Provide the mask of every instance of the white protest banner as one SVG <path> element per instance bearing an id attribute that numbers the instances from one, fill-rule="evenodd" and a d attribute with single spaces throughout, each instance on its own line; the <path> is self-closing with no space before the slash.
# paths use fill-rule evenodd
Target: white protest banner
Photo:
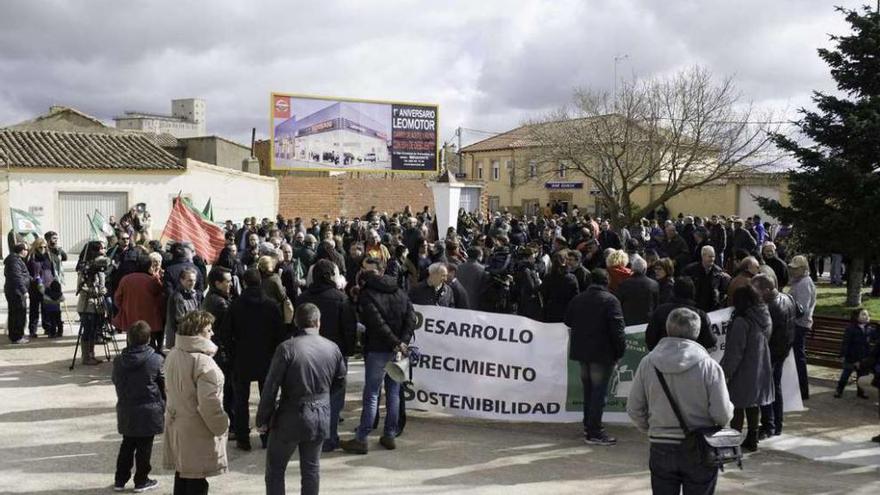
<path id="1" fill-rule="evenodd" d="M 410 408 L 441 412 L 459 416 L 518 421 L 553 422 L 582 421 L 582 392 L 579 363 L 568 360 L 568 328 L 561 323 L 548 324 L 515 315 L 501 314 L 428 306 L 415 306 L 420 318 L 414 344 L 420 348 L 421 357 L 411 363 L 414 382 L 409 391 Z M 610 382 L 604 420 L 610 422 L 629 422 L 625 411 L 626 401 L 636 368 L 647 351 L 644 341 L 645 325 L 626 327 L 627 352 L 619 362 Z M 802 410 L 793 360 L 790 355 L 783 376 L 783 386 L 786 410 Z M 711 355 L 717 360 L 723 355 L 730 310 L 726 309 L 709 314 L 719 346 Z"/>

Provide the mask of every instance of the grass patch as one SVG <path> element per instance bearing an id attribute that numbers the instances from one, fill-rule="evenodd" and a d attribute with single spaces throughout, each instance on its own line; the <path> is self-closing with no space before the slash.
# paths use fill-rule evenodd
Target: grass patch
<path id="1" fill-rule="evenodd" d="M 851 312 L 854 308 L 845 306 L 846 294 L 846 287 L 836 287 L 829 284 L 817 284 L 817 301 L 815 311 L 817 315 L 849 318 Z M 874 298 L 870 297 L 870 288 L 864 288 L 862 294 L 862 303 L 861 307 L 867 308 L 871 315 L 872 320 L 880 319 L 880 298 Z"/>

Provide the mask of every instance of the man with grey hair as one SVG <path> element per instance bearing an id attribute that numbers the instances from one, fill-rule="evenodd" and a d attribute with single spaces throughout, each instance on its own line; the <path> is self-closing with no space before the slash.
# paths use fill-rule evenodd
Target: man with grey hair
<path id="1" fill-rule="evenodd" d="M 452 288 L 447 284 L 448 270 L 445 262 L 436 262 L 429 266 L 427 279 L 412 289 L 409 294 L 411 302 L 414 304 L 439 306 L 446 307 L 455 307 L 455 301 Z"/>
<path id="2" fill-rule="evenodd" d="M 343 386 L 347 371 L 341 351 L 335 343 L 319 335 L 321 313 L 316 305 L 307 302 L 296 309 L 295 323 L 301 334 L 287 340 L 276 349 L 265 382 L 256 417 L 256 425 L 261 434 L 269 433 L 265 475 L 266 493 L 272 495 L 285 494 L 285 474 L 287 465 L 294 451 L 299 449 L 302 494 L 319 494 L 319 465 L 322 445 L 330 430 L 330 395 Z M 279 388 L 282 390 L 280 403 L 276 406 Z"/>
<path id="3" fill-rule="evenodd" d="M 620 283 L 615 294 L 620 301 L 626 325 L 634 325 L 648 323 L 651 314 L 659 304 L 659 283 L 646 276 L 647 268 L 647 263 L 639 254 L 635 254 L 629 259 L 633 275 Z"/>
<path id="4" fill-rule="evenodd" d="M 660 382 L 661 373 L 687 427 L 691 429 L 726 425 L 733 418 L 733 405 L 730 401 L 722 368 L 710 356 L 703 346 L 695 342 L 700 330 L 700 317 L 691 309 L 679 308 L 669 314 L 666 324 L 667 337 L 662 339 L 654 349 L 640 361 L 627 402 L 627 413 L 639 429 L 648 432 L 650 444 L 650 468 L 653 493 L 669 494 L 688 493 L 714 493 L 719 469 L 706 467 L 690 459 L 682 444 L 685 435 Z"/>
<path id="5" fill-rule="evenodd" d="M 716 261 L 716 253 L 714 247 L 706 245 L 700 249 L 700 260 L 690 264 L 682 270 L 682 275 L 690 277 L 693 281 L 695 289 L 695 300 L 697 307 L 706 312 L 713 311 L 720 308 L 727 290 L 727 286 L 730 280 L 728 275 L 724 272 Z"/>

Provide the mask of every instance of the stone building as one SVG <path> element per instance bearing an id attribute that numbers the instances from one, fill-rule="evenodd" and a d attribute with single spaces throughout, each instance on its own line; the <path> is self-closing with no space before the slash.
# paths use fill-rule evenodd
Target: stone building
<path id="1" fill-rule="evenodd" d="M 114 117 L 117 129 L 144 131 L 159 134 L 166 133 L 178 138 L 187 138 L 207 135 L 206 120 L 206 103 L 204 99 L 197 98 L 177 99 L 171 101 L 171 115 L 134 111 L 125 111 L 122 116 Z"/>
<path id="2" fill-rule="evenodd" d="M 548 204 L 559 202 L 569 211 L 576 205 L 581 212 L 600 213 L 597 203 L 598 190 L 588 178 L 557 164 L 540 164 L 535 160 L 534 143 L 530 137 L 528 126 L 521 126 L 462 148 L 464 181 L 483 185 L 488 209 L 495 211 L 506 208 L 518 213 L 535 214 L 545 209 Z M 750 173 L 686 191 L 670 199 L 666 204 L 672 215 L 678 214 L 707 216 L 714 214 L 749 216 L 762 213 L 754 196 L 770 197 L 786 203 L 788 199 L 787 180 L 782 173 Z M 650 184 L 638 188 L 631 196 L 636 204 L 647 204 L 659 195 L 666 182 L 657 177 Z"/>

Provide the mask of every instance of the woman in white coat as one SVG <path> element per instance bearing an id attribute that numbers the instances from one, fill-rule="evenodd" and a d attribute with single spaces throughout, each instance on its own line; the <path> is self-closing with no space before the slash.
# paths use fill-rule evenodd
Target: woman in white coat
<path id="1" fill-rule="evenodd" d="M 223 474 L 227 469 L 226 443 L 229 420 L 222 406 L 224 376 L 212 357 L 217 351 L 217 346 L 211 342 L 213 315 L 204 311 L 195 311 L 186 315 L 177 328 L 177 343 L 166 358 L 165 367 L 167 402 L 165 415 L 164 460 L 165 468 L 175 470 L 174 494 L 208 494 L 207 477 Z"/>

